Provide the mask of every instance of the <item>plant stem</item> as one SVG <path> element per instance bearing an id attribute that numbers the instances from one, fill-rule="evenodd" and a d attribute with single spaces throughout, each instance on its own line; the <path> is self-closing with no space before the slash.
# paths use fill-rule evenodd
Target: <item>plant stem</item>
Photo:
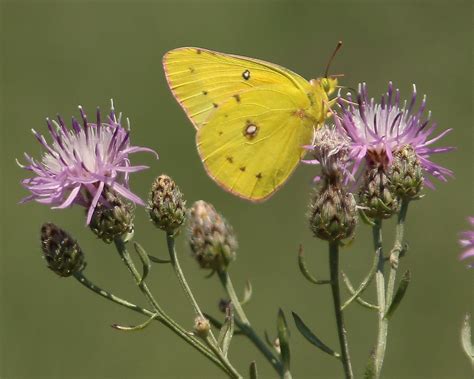
<path id="1" fill-rule="evenodd" d="M 388 329 L 388 320 L 384 318 L 386 310 L 385 295 L 384 259 L 382 248 L 382 225 L 381 220 L 375 220 L 375 224 L 373 227 L 373 242 L 375 251 L 379 254 L 379 260 L 376 273 L 376 282 L 378 310 L 378 329 L 377 342 L 374 357 L 375 377 L 378 378 L 380 377 L 386 346 L 386 341 Z"/>
<path id="2" fill-rule="evenodd" d="M 377 339 L 377 343 L 375 355 L 375 377 L 380 378 L 383 363 L 386 349 L 388 332 L 388 326 L 389 320 L 385 316 L 386 312 L 389 308 L 393 299 L 396 281 L 396 277 L 398 269 L 398 263 L 404 237 L 404 224 L 408 210 L 409 200 L 402 200 L 401 207 L 398 216 L 394 245 L 390 254 L 390 262 L 391 264 L 387 286 L 385 291 L 384 264 L 383 253 L 376 276 L 378 305 L 379 307 L 379 330 Z M 376 249 L 381 248 L 382 240 L 381 224 L 379 222 L 374 228 L 374 246 Z"/>
<path id="3" fill-rule="evenodd" d="M 242 323 L 250 326 L 250 322 L 247 317 L 243 309 L 237 296 L 233 285 L 229 275 L 227 271 L 218 271 L 218 276 L 232 303 L 235 312 L 239 318 Z"/>
<path id="4" fill-rule="evenodd" d="M 354 378 L 352 369 L 349 351 L 347 336 L 344 324 L 343 313 L 341 309 L 341 304 L 339 282 L 339 241 L 329 243 L 329 260 L 331 284 L 337 327 L 341 353 L 341 357 L 346 379 L 350 379 Z"/>
<path id="5" fill-rule="evenodd" d="M 175 240 L 173 234 L 166 234 L 168 250 L 172 266 L 185 294 L 188 298 L 193 307 L 195 314 L 200 317 L 205 318 L 186 280 L 180 265 L 175 248 Z M 226 356 L 222 352 L 218 345 L 218 343 L 211 329 L 206 340 L 208 345 L 214 352 L 225 366 L 229 372 L 230 377 L 235 378 L 243 378 L 232 365 Z"/>
<path id="6" fill-rule="evenodd" d="M 162 315 L 165 313 L 154 298 L 151 292 L 145 282 L 141 280 L 141 276 L 134 264 L 126 248 L 123 240 L 119 238 L 115 238 L 115 243 L 117 250 L 123 261 L 131 273 L 140 289 L 150 303 L 158 314 Z M 208 346 L 214 353 L 223 365 L 227 374 L 232 378 L 239 378 L 241 377 L 227 360 L 217 348 L 217 344 L 212 341 L 205 341 L 208 342 Z M 175 327 L 179 327 L 172 319 L 168 317 L 166 321 Z M 173 252 L 174 250 L 174 241 L 173 243 Z M 175 263 L 172 262 L 174 267 L 175 267 Z M 213 335 L 210 333 L 211 336 L 215 339 Z M 182 274 L 178 264 L 178 268 Z M 176 254 L 174 254 L 174 255 L 176 259 Z"/>
<path id="7" fill-rule="evenodd" d="M 165 314 L 158 314 L 155 320 L 161 323 L 170 329 L 178 336 L 184 340 L 210 360 L 218 367 L 227 373 L 227 369 L 213 353 L 200 341 L 176 324 L 170 321 L 171 319 Z M 155 313 L 147 309 L 140 307 L 121 298 L 99 287 L 86 278 L 82 273 L 77 273 L 73 275 L 78 281 L 81 284 L 88 289 L 111 301 L 148 317 L 153 317 Z"/>
<path id="8" fill-rule="evenodd" d="M 230 277 L 227 271 L 218 271 L 219 278 L 231 301 L 238 319 L 236 320 L 236 324 L 244 335 L 251 340 L 251 341 L 265 357 L 282 378 L 284 377 L 283 366 L 280 360 L 276 357 L 265 342 L 257 335 L 245 313 L 236 294 L 235 290 Z"/>
<path id="9" fill-rule="evenodd" d="M 402 247 L 404 236 L 404 225 L 408 209 L 409 201 L 405 200 L 402 200 L 401 207 L 399 212 L 397 224 L 396 229 L 396 234 L 393 248 L 391 252 L 390 260 L 392 264 L 391 265 L 389 276 L 387 289 L 386 304 L 387 310 L 390 305 L 393 299 L 397 270 L 398 272 L 398 262 Z"/>

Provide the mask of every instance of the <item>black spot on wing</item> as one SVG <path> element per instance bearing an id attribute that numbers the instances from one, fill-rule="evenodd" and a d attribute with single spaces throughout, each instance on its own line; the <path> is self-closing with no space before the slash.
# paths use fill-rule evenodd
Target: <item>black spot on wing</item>
<path id="1" fill-rule="evenodd" d="M 232 156 L 228 156 L 227 158 L 226 156 L 226 160 L 230 163 L 232 164 L 233 162 L 233 157 Z"/>
<path id="2" fill-rule="evenodd" d="M 249 80 L 250 78 L 250 72 L 249 70 L 245 70 L 242 74 L 243 79 L 245 80 Z"/>
<path id="3" fill-rule="evenodd" d="M 240 95 L 238 94 L 237 94 L 233 95 L 233 96 L 237 102 L 238 103 L 242 102 L 241 101 Z"/>
<path id="4" fill-rule="evenodd" d="M 243 130 L 243 135 L 250 140 L 256 137 L 258 133 L 259 129 L 259 128 L 256 124 L 249 120 L 248 121 L 247 119 L 246 124 Z"/>
<path id="5" fill-rule="evenodd" d="M 212 104 L 214 108 L 218 108 L 219 105 L 216 103 L 214 103 Z"/>
<path id="6" fill-rule="evenodd" d="M 241 166 L 239 169 L 240 171 L 245 172 L 246 171 L 246 167 L 245 166 Z"/>
<path id="7" fill-rule="evenodd" d="M 202 91 L 203 96 L 204 95 L 207 95 L 208 93 L 208 91 L 204 91 L 206 90 Z"/>
<path id="8" fill-rule="evenodd" d="M 202 52 L 202 50 L 200 49 L 196 49 L 196 53 L 199 54 L 203 53 Z"/>
<path id="9" fill-rule="evenodd" d="M 258 179 L 262 179 L 263 176 L 261 172 L 259 172 L 255 177 Z"/>

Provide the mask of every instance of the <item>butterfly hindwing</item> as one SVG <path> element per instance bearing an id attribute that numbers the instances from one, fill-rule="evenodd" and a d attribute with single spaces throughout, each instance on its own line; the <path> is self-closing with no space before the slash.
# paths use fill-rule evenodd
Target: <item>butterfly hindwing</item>
<path id="1" fill-rule="evenodd" d="M 297 165 L 304 154 L 303 146 L 311 142 L 313 127 L 312 121 L 305 117 L 303 110 L 310 106 L 308 98 L 298 89 L 285 86 L 268 86 L 241 92 L 238 99 L 232 98 L 223 103 L 210 114 L 197 133 L 197 144 L 199 153 L 209 175 L 224 188 L 237 196 L 254 201 L 264 200 L 272 194 L 286 181 Z"/>
<path id="2" fill-rule="evenodd" d="M 305 79 L 285 68 L 274 64 L 254 59 L 221 53 L 193 47 L 185 47 L 169 51 L 163 58 L 163 63 L 169 86 L 175 96 L 196 128 L 199 129 L 212 112 L 224 102 L 244 91 L 254 88 L 276 84 L 305 93 L 311 89 L 310 84 Z"/>

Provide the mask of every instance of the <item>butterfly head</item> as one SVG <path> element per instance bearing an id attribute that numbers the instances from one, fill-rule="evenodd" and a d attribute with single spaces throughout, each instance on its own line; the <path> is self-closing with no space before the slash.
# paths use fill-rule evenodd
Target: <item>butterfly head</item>
<path id="1" fill-rule="evenodd" d="M 336 77 L 325 77 L 320 79 L 320 84 L 324 92 L 329 96 L 334 93 L 338 85 L 338 81 Z"/>
<path id="2" fill-rule="evenodd" d="M 324 78 L 312 79 L 309 83 L 314 87 L 317 92 L 321 92 L 325 93 L 327 97 L 328 97 L 335 92 L 338 87 L 338 79 L 335 77 L 322 77 Z"/>

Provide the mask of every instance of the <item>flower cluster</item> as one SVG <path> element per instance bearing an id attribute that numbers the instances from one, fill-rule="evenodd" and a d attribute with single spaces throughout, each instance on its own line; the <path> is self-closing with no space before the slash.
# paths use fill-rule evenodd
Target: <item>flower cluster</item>
<path id="1" fill-rule="evenodd" d="M 394 90 L 391 81 L 386 92 L 378 104 L 373 98 L 369 98 L 366 83 L 360 84 L 356 100 L 349 94 L 347 99 L 338 98 L 339 113 L 334 115 L 334 126 L 326 126 L 315 132 L 314 143 L 308 147 L 315 159 L 305 162 L 321 165 L 322 178 L 330 178 L 342 177 L 345 184 L 352 182 L 352 188 L 358 188 L 358 206 L 371 218 L 378 219 L 389 218 L 399 209 L 400 201 L 418 199 L 423 186 L 434 188 L 433 184 L 428 176 L 433 176 L 444 182 L 452 175 L 452 171 L 439 165 L 431 160 L 433 155 L 451 151 L 454 147 L 433 147 L 432 145 L 452 130 L 448 129 L 432 138 L 437 124 L 430 124 L 431 112 L 425 117 L 426 95 L 417 109 L 415 105 L 418 96 L 414 85 L 410 101 L 401 103 L 399 89 Z M 316 181 L 321 179 L 318 175 Z"/>
<path id="2" fill-rule="evenodd" d="M 395 154 L 407 146 L 411 147 L 420 163 L 423 171 L 443 181 L 453 175 L 451 171 L 435 163 L 430 160 L 431 155 L 452 151 L 454 147 L 431 147 L 431 145 L 439 140 L 453 129 L 447 129 L 435 137 L 430 139 L 431 134 L 436 130 L 436 124 L 430 125 L 431 111 L 425 119 L 424 114 L 426 106 L 426 95 L 423 99 L 418 109 L 414 110 L 417 96 L 416 86 L 414 86 L 410 102 L 407 106 L 406 100 L 401 106 L 400 101 L 400 93 L 398 89 L 394 90 L 391 81 L 386 94 L 382 96 L 380 104 L 375 103 L 373 98 L 369 98 L 366 83 L 360 84 L 357 99 L 358 106 L 353 105 L 351 97 L 347 105 L 343 100 L 339 101 L 342 111 L 341 118 L 335 117 L 338 128 L 350 138 L 351 144 L 350 158 L 354 161 L 353 173 L 357 172 L 361 165 L 365 163 L 371 165 L 380 165 L 386 167 L 393 164 Z M 423 182 L 429 187 L 433 188 L 431 181 L 425 177 Z"/>
<path id="3" fill-rule="evenodd" d="M 97 110 L 95 123 L 89 122 L 83 109 L 79 106 L 82 124 L 73 117 L 72 122 L 72 129 L 67 128 L 62 118 L 58 116 L 57 121 L 46 119 L 52 143 L 48 143 L 44 136 L 33 130 L 33 133 L 45 150 L 40 162 L 25 153 L 27 165 L 18 164 L 23 168 L 32 172 L 35 176 L 23 180 L 22 185 L 32 193 L 21 201 L 23 202 L 32 200 L 58 208 L 66 208 L 73 204 L 79 204 L 88 208 L 87 219 L 87 224 L 89 224 L 98 202 L 108 204 L 102 193 L 106 187 L 118 194 L 140 205 L 144 205 L 143 201 L 128 189 L 129 174 L 148 168 L 147 166 L 131 166 L 129 158 L 130 153 L 143 152 L 155 152 L 148 148 L 130 145 L 129 131 L 121 126 L 121 113 L 117 118 L 112 103 L 112 109 L 106 121 L 102 122 L 101 113 Z"/>

